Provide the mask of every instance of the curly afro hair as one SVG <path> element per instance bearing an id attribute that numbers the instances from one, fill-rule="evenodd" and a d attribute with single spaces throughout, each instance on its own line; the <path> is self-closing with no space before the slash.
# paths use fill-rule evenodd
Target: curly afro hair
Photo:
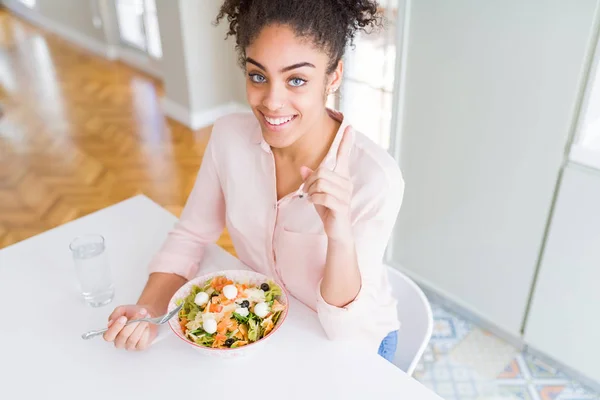
<path id="1" fill-rule="evenodd" d="M 328 73 L 333 72 L 344 53 L 347 46 L 352 44 L 355 35 L 358 30 L 368 31 L 368 28 L 380 27 L 382 23 L 382 18 L 378 10 L 378 5 L 376 1 L 363 0 L 225 0 L 216 19 L 216 24 L 226 17 L 229 23 L 229 30 L 226 37 L 235 35 L 240 64 L 243 69 L 245 65 L 245 50 L 259 34 L 264 27 L 273 24 L 287 25 L 295 32 L 297 36 L 309 39 L 320 48 L 327 52 L 330 58 Z"/>

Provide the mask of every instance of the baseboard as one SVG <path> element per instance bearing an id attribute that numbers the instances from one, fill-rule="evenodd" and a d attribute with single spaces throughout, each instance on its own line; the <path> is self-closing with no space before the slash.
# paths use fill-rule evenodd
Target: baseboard
<path id="1" fill-rule="evenodd" d="M 75 30 L 54 21 L 40 14 L 34 9 L 30 9 L 23 6 L 11 3 L 4 3 L 7 8 L 19 16 L 37 26 L 55 34 L 68 41 L 93 53 L 109 59 L 116 59 L 114 47 L 93 38 L 86 36 Z"/>
<path id="2" fill-rule="evenodd" d="M 162 97 L 161 100 L 161 104 L 164 114 L 168 117 L 177 121 L 186 126 L 191 127 L 192 118 L 189 109 L 169 99 L 170 98 Z"/>
<path id="3" fill-rule="evenodd" d="M 117 46 L 111 45 L 107 45 L 107 47 L 106 58 L 109 60 L 115 60 L 119 59 L 119 47 Z"/>
<path id="4" fill-rule="evenodd" d="M 185 125 L 191 129 L 194 130 L 211 125 L 220 117 L 233 113 L 243 111 L 247 111 L 250 109 L 241 104 L 233 102 L 221 105 L 201 112 L 193 113 L 187 108 L 165 97 L 161 101 L 164 113 L 169 117 Z"/>
<path id="5" fill-rule="evenodd" d="M 595 392 L 600 393 L 600 382 L 595 381 L 576 370 L 553 358 L 538 350 L 533 347 L 526 345 L 526 351 L 531 354 L 545 362 L 552 365 L 556 366 L 560 371 L 564 373 L 571 378 L 576 380 L 584 386 L 586 386 L 590 389 Z"/>
<path id="6" fill-rule="evenodd" d="M 392 262 L 388 262 L 388 265 L 399 270 L 408 276 L 419 285 L 427 297 L 432 301 L 442 306 L 455 312 L 470 322 L 504 340 L 520 350 L 524 350 L 526 345 L 522 337 L 511 332 L 490 321 L 470 308 L 462 302 L 430 282 L 402 266 Z"/>
<path id="7" fill-rule="evenodd" d="M 231 102 L 226 104 L 201 112 L 194 113 L 192 117 L 192 129 L 196 129 L 210 125 L 214 123 L 217 119 L 226 115 L 238 112 L 248 111 L 250 109 L 239 103 Z"/>
<path id="8" fill-rule="evenodd" d="M 132 49 L 124 48 L 115 48 L 115 59 L 118 59 L 130 66 L 148 74 L 158 79 L 162 79 L 162 73 L 160 69 L 156 64 L 159 62 L 142 53 Z"/>

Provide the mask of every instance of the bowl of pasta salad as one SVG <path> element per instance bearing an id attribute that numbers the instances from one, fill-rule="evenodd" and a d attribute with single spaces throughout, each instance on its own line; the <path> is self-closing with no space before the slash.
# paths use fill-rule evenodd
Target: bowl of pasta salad
<path id="1" fill-rule="evenodd" d="M 259 347 L 272 338 L 286 319 L 288 308 L 288 296 L 279 284 L 269 277 L 250 270 L 231 270 L 215 272 L 197 277 L 189 281 L 174 294 L 167 309 L 170 311 L 183 303 L 178 315 L 169 320 L 170 327 L 178 337 L 200 352 L 210 356 L 223 357 L 235 357 L 242 356 Z"/>

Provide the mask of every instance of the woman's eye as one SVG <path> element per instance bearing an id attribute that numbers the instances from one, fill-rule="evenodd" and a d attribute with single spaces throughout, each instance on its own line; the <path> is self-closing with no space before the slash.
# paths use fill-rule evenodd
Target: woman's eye
<path id="1" fill-rule="evenodd" d="M 296 87 L 298 87 L 304 85 L 306 82 L 306 80 L 299 78 L 292 78 L 289 82 L 291 86 Z"/>
<path id="2" fill-rule="evenodd" d="M 252 82 L 257 83 L 263 83 L 267 80 L 261 75 L 257 74 L 251 74 L 249 75 Z"/>

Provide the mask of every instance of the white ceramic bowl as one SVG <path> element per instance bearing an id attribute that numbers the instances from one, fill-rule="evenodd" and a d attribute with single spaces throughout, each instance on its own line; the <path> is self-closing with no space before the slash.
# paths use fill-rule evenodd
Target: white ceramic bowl
<path id="1" fill-rule="evenodd" d="M 189 295 L 193 285 L 201 285 L 208 280 L 217 276 L 224 276 L 228 279 L 241 284 L 245 283 L 260 286 L 260 284 L 270 281 L 275 281 L 281 288 L 282 294 L 277 300 L 286 307 L 272 331 L 265 337 L 257 341 L 241 347 L 231 349 L 229 348 L 209 348 L 195 343 L 186 338 L 179 324 L 179 319 L 177 315 L 167 322 L 175 334 L 186 343 L 202 354 L 213 357 L 228 358 L 233 358 L 247 355 L 265 345 L 277 332 L 286 319 L 288 311 L 288 296 L 283 286 L 273 279 L 259 273 L 248 270 L 226 270 L 211 273 L 197 277 L 189 281 L 176 292 L 171 299 L 168 308 L 169 312 L 177 307 L 176 303 L 179 299 L 183 299 Z"/>

